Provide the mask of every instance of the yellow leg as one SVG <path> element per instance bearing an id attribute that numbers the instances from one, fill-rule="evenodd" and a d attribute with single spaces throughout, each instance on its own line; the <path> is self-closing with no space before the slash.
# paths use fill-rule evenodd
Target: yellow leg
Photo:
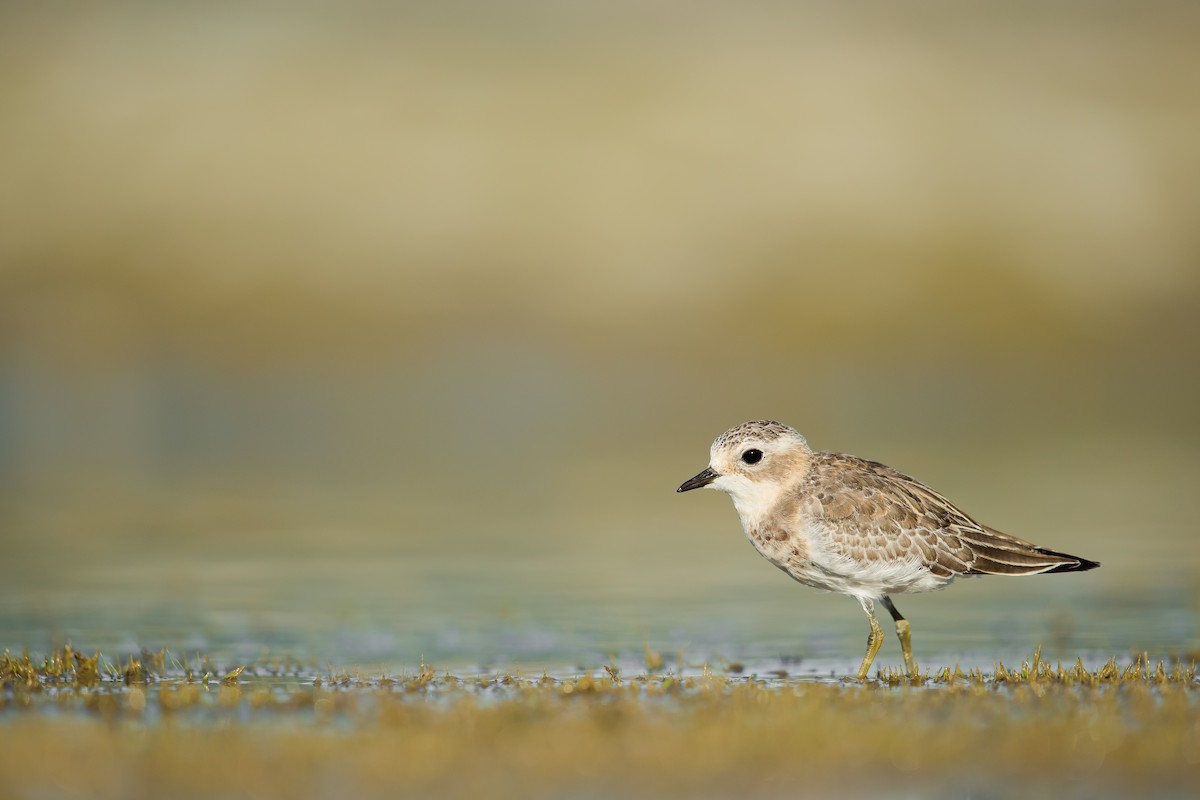
<path id="1" fill-rule="evenodd" d="M 896 621 L 896 631 L 901 644 L 906 671 L 910 678 L 917 676 L 917 666 L 912 654 L 911 643 L 910 626 L 907 620 L 902 618 Z"/>
<path id="2" fill-rule="evenodd" d="M 857 681 L 865 682 L 871 665 L 882 644 L 883 638 L 883 632 L 873 612 L 873 602 L 869 599 L 859 598 L 861 604 L 868 615 L 870 626 L 870 632 L 867 644 L 867 650 L 857 675 Z"/>
<path id="3" fill-rule="evenodd" d="M 888 596 L 884 595 L 881 600 L 892 616 L 895 622 L 896 630 L 902 649 L 906 673 L 911 678 L 916 678 L 918 666 L 912 654 L 910 627 L 908 622 L 899 612 Z"/>

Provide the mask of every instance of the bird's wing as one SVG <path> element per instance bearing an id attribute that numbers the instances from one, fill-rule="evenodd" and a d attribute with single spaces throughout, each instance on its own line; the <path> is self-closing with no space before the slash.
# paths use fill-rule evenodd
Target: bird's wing
<path id="1" fill-rule="evenodd" d="M 809 513 L 826 521 L 833 532 L 833 545 L 848 558 L 880 560 L 910 560 L 916 553 L 932 573 L 939 577 L 976 574 L 1021 575 L 1092 568 L 1095 562 L 1037 547 L 1032 543 L 979 524 L 941 495 L 915 479 L 882 464 L 842 454 L 818 452 L 804 489 Z"/>

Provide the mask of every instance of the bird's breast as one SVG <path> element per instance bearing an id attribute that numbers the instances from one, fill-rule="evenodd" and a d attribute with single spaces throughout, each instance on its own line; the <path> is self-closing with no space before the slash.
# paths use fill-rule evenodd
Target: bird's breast
<path id="1" fill-rule="evenodd" d="M 803 537 L 781 524 L 763 521 L 755 524 L 745 526 L 747 537 L 759 553 L 777 566 L 789 571 L 808 561 L 809 553 L 808 544 Z"/>

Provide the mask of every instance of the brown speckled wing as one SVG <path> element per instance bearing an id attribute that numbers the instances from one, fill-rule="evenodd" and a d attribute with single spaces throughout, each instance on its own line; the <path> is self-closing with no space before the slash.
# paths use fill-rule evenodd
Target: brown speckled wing
<path id="1" fill-rule="evenodd" d="M 834 533 L 831 546 L 847 557 L 869 561 L 920 559 L 935 576 L 949 578 L 956 575 L 989 574 L 1019 575 L 1093 568 L 1094 562 L 1040 548 L 1028 542 L 977 523 L 941 495 L 916 480 L 885 465 L 844 454 L 821 452 L 814 454 L 813 466 L 802 489 L 809 513 L 827 522 Z"/>

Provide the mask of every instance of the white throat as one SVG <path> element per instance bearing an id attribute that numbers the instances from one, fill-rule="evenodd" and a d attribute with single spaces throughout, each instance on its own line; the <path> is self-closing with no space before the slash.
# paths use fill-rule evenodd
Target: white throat
<path id="1" fill-rule="evenodd" d="M 724 476 L 713 482 L 712 487 L 724 491 L 730 495 L 744 528 L 748 531 L 752 528 L 760 526 L 771 514 L 778 504 L 783 492 L 784 487 L 774 481 L 752 481 L 742 476 L 731 475 Z"/>

